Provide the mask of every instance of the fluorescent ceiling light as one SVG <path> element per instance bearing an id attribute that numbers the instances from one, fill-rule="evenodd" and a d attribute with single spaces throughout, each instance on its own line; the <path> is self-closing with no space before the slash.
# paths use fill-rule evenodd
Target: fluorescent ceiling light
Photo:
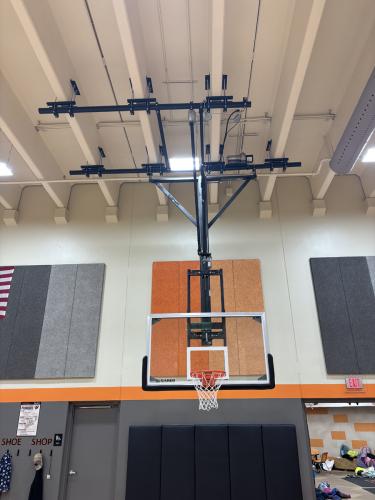
<path id="1" fill-rule="evenodd" d="M 363 157 L 362 162 L 369 163 L 375 163 L 375 147 L 371 147 L 370 149 L 369 147 Z"/>
<path id="2" fill-rule="evenodd" d="M 194 167 L 193 162 L 193 158 L 191 157 L 174 157 L 170 159 L 170 167 L 172 171 L 186 171 L 193 170 Z M 197 156 L 195 159 L 195 169 L 197 170 L 199 167 L 199 160 Z"/>
<path id="3" fill-rule="evenodd" d="M 5 162 L 0 162 L 0 176 L 2 177 L 9 176 L 13 176 L 13 172 L 12 171 L 7 165 Z"/>

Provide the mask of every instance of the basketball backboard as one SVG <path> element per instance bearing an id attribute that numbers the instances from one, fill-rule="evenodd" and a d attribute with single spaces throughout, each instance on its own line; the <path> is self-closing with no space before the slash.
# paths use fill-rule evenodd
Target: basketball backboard
<path id="1" fill-rule="evenodd" d="M 221 389 L 269 389 L 274 387 L 274 377 L 272 357 L 269 353 L 264 313 L 242 312 L 187 313 L 153 314 L 148 317 L 148 355 L 144 358 L 143 369 L 143 390 L 167 390 L 194 389 L 192 373 L 211 370 L 224 371 Z"/>

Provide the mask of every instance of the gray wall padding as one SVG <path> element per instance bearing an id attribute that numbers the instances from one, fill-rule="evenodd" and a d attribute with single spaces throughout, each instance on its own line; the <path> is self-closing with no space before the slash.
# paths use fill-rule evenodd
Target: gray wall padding
<path id="1" fill-rule="evenodd" d="M 202 425 L 261 424 L 290 424 L 296 426 L 298 457 L 302 486 L 303 500 L 310 500 L 315 499 L 311 466 L 311 460 L 309 439 L 304 405 L 300 399 L 262 399 L 244 399 L 220 400 L 218 411 L 207 413 L 198 411 L 198 401 L 182 400 L 142 401 L 124 401 L 120 403 L 119 436 L 117 441 L 121 444 L 118 449 L 118 457 L 116 467 L 116 485 L 114 499 L 123 500 L 125 496 L 129 427 L 134 426 Z M 277 467 L 288 476 L 286 469 L 290 468 L 292 475 L 298 465 L 283 461 L 283 449 L 276 442 L 271 449 L 277 463 Z M 261 460 L 258 451 L 250 445 L 249 450 L 252 462 Z M 302 499 L 294 494 L 294 484 L 292 480 L 288 500 Z M 250 490 L 243 498 L 258 500 L 257 493 Z M 234 495 L 233 500 L 240 500 L 240 497 Z M 253 464 L 250 471 L 253 472 Z M 259 500 L 263 500 L 259 495 Z"/>
<path id="2" fill-rule="evenodd" d="M 79 265 L 36 266 L 17 266 L 14 270 L 5 318 L 0 320 L 0 379 L 16 379 L 86 377 L 91 377 L 95 375 L 96 358 L 100 319 L 104 273 L 104 264 L 83 264 Z"/>
<path id="3" fill-rule="evenodd" d="M 65 369 L 69 338 L 77 269 L 77 265 L 59 265 L 57 266 L 52 266 L 49 284 L 44 318 L 39 351 L 36 369 L 35 378 L 63 378 L 65 374 Z"/>
<path id="4" fill-rule="evenodd" d="M 367 263 L 369 270 L 370 277 L 372 284 L 373 290 L 375 296 L 375 257 L 367 257 Z"/>
<path id="5" fill-rule="evenodd" d="M 340 267 L 342 278 L 349 314 L 352 332 L 360 370 L 360 374 L 371 374 L 375 373 L 375 298 L 368 265 L 365 257 L 340 258 Z"/>
<path id="6" fill-rule="evenodd" d="M 75 291 L 72 314 L 65 373 L 65 377 L 94 377 L 95 373 L 96 355 L 99 330 L 103 282 L 104 278 L 104 264 L 86 264 L 84 265 L 78 265 Z"/>
<path id="7" fill-rule="evenodd" d="M 9 295 L 7 312 L 4 319 L 0 319 L 0 379 L 6 379 L 6 370 L 9 353 L 11 347 L 17 315 L 19 299 L 20 299 L 25 267 L 16 267 L 13 273 L 12 282 Z"/>
<path id="8" fill-rule="evenodd" d="M 195 479 L 194 438 L 195 430 L 193 426 L 162 426 L 161 455 L 160 488 L 160 500 L 190 500 L 195 498 Z"/>
<path id="9" fill-rule="evenodd" d="M 204 425 L 195 427 L 195 466 L 196 500 L 226 500 L 230 498 L 230 485 L 229 476 L 230 472 L 229 461 L 229 449 L 228 428 L 224 425 Z M 209 477 L 213 470 L 216 474 L 216 477 Z"/>
<path id="10" fill-rule="evenodd" d="M 328 374 L 356 374 L 360 373 L 360 368 L 358 362 L 343 285 L 338 258 L 312 258 L 310 262 L 320 326 L 321 335 L 325 358 L 326 368 Z"/>
<path id="11" fill-rule="evenodd" d="M 17 312 L 13 336 L 8 358 L 5 378 L 10 379 L 30 379 L 34 378 L 39 347 L 47 294 L 51 267 L 49 266 L 27 266 L 24 271 L 24 277 Z"/>

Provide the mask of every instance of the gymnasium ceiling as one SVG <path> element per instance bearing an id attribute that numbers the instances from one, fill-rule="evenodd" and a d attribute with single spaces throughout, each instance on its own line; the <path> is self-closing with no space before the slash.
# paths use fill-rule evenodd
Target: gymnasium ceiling
<path id="1" fill-rule="evenodd" d="M 0 201 L 5 208 L 12 208 L 20 186 L 33 182 L 41 182 L 57 206 L 64 206 L 70 185 L 51 182 L 69 177 L 69 171 L 87 163 L 98 163 L 97 147 L 101 146 L 107 155 L 103 163 L 109 168 L 129 168 L 147 161 L 146 144 L 150 161 L 158 160 L 159 137 L 155 123 L 146 116 L 111 113 L 75 117 L 39 115 L 37 110 L 48 101 L 70 99 L 69 78 L 77 81 L 81 94 L 77 99 L 78 104 L 107 104 L 124 103 L 132 96 L 129 81 L 131 77 L 136 98 L 145 95 L 145 75 L 152 77 L 154 95 L 160 102 L 199 101 L 205 97 L 204 74 L 211 73 L 213 93 L 221 91 L 221 73 L 228 74 L 228 94 L 239 100 L 248 95 L 253 105 L 242 117 L 241 123 L 231 131 L 225 154 L 253 153 L 256 161 L 263 162 L 267 140 L 272 139 L 272 153 L 276 156 L 287 156 L 293 161 L 303 161 L 302 173 L 320 172 L 327 190 L 331 179 L 320 161 L 330 158 L 375 64 L 375 0 L 48 0 L 0 0 L 0 64 L 1 68 L 0 135 L 0 159 L 12 168 L 14 176 L 0 179 Z M 186 112 L 174 111 L 163 114 L 169 156 L 190 156 Z M 375 165 L 359 162 L 353 172 L 361 176 L 366 196 L 375 197 Z M 115 204 L 116 182 L 102 181 L 98 184 L 109 206 Z M 218 133 L 211 129 L 213 121 L 206 124 L 206 142 L 220 143 Z M 262 178 L 261 187 L 265 200 L 272 192 L 267 178 Z M 221 115 L 221 137 L 226 117 Z"/>

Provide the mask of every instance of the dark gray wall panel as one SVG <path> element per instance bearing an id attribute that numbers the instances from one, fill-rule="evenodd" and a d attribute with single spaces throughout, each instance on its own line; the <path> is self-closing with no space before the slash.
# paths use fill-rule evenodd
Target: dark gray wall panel
<path id="1" fill-rule="evenodd" d="M 340 259 L 340 267 L 353 336 L 359 364 L 360 373 L 365 374 L 371 374 L 375 373 L 375 297 L 366 257 L 349 257 Z"/>
<path id="2" fill-rule="evenodd" d="M 6 378 L 11 379 L 21 379 L 34 378 L 46 302 L 51 266 L 27 266 L 24 271 L 24 276 L 15 325 L 13 338 L 9 353 L 6 371 Z"/>
<path id="3" fill-rule="evenodd" d="M 375 295 L 375 257 L 367 257 L 367 263 L 369 270 L 370 277 L 372 284 L 373 289 Z"/>
<path id="4" fill-rule="evenodd" d="M 52 266 L 47 297 L 39 351 L 35 375 L 36 378 L 60 378 L 64 377 L 70 329 L 76 277 L 77 273 L 77 265 L 60 265 L 56 266 Z"/>
<path id="5" fill-rule="evenodd" d="M 75 291 L 68 348 L 65 373 L 65 377 L 94 377 L 95 373 L 96 355 L 100 321 L 101 305 L 101 291 L 103 286 L 104 272 L 104 264 L 85 264 L 83 265 L 78 265 Z"/>
<path id="6" fill-rule="evenodd" d="M 9 354 L 13 338 L 18 308 L 18 304 L 20 299 L 24 273 L 24 267 L 20 266 L 14 269 L 8 301 L 7 313 L 6 313 L 5 318 L 0 320 L 0 379 L 6 379 L 6 368 Z"/>
<path id="7" fill-rule="evenodd" d="M 126 500 L 160 500 L 160 477 L 161 455 L 161 426 L 157 427 L 130 427 L 129 432 L 128 459 L 127 470 L 126 495 Z"/>
<path id="8" fill-rule="evenodd" d="M 228 426 L 213 426 L 206 425 L 195 427 L 195 460 L 196 500 L 226 500 L 230 499 L 229 467 Z"/>
<path id="9" fill-rule="evenodd" d="M 267 500 L 303 500 L 300 476 L 297 457 L 298 453 L 295 427 L 291 425 L 262 425 L 263 449 L 267 495 Z"/>
<path id="10" fill-rule="evenodd" d="M 345 374 L 349 373 L 356 374 L 360 373 L 360 368 L 358 362 L 344 290 L 341 276 L 339 258 L 315 258 L 310 260 L 310 263 L 314 287 L 322 340 L 325 358 L 327 374 Z"/>
<path id="11" fill-rule="evenodd" d="M 195 461 L 194 456 L 194 426 L 162 426 L 162 433 L 161 477 L 161 491 L 160 500 L 189 500 L 194 499 L 195 469 L 194 465 Z"/>
<path id="12" fill-rule="evenodd" d="M 267 500 L 264 470 L 263 453 L 262 430 L 260 425 L 233 425 L 228 428 L 229 435 L 230 465 L 230 470 L 231 500 L 243 500 L 250 497 L 259 500 Z"/>

